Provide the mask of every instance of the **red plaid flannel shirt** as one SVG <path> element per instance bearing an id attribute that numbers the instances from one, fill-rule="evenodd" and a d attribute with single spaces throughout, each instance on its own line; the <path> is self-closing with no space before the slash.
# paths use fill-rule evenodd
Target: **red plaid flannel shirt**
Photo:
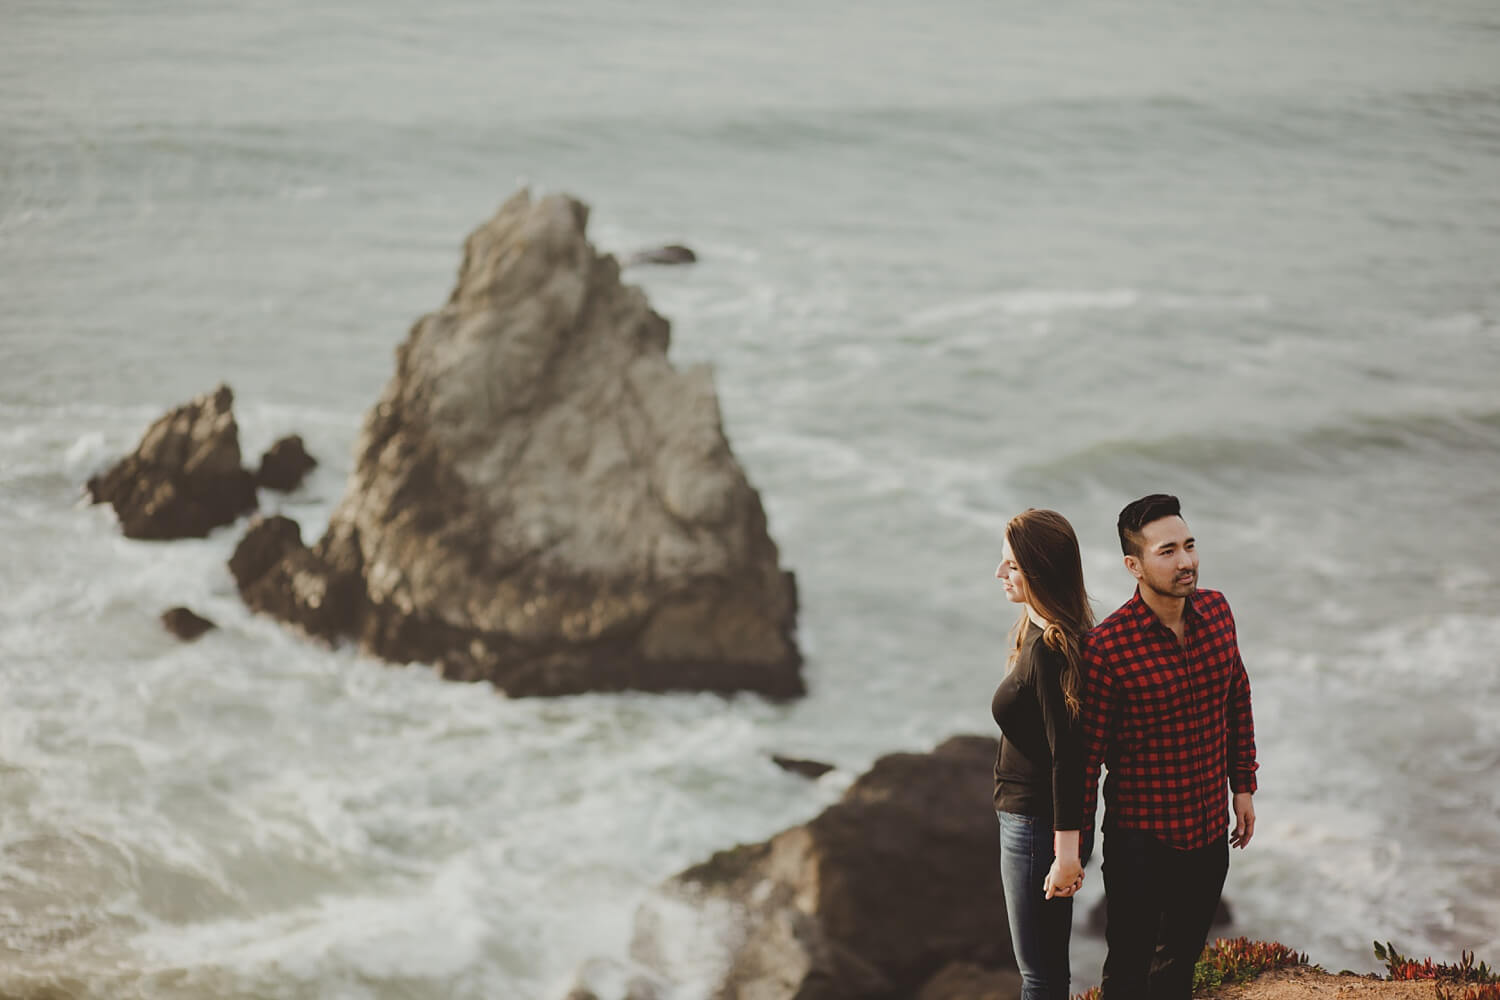
<path id="1" fill-rule="evenodd" d="M 1184 646 L 1135 592 L 1132 598 L 1090 632 L 1084 651 L 1085 685 L 1081 717 L 1085 744 L 1084 830 L 1092 830 L 1101 762 L 1109 768 L 1104 791 L 1108 823 L 1149 833 L 1178 849 L 1206 847 L 1225 833 L 1229 825 L 1228 792 L 1255 792 L 1257 766 L 1249 681 L 1238 650 L 1234 619 L 1221 593 L 1199 589 L 1188 599 L 1184 614 Z"/>

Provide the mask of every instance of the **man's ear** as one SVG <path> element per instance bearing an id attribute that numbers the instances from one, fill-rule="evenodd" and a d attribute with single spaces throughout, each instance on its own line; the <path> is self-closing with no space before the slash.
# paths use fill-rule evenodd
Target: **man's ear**
<path id="1" fill-rule="evenodd" d="M 1124 565 L 1128 572 L 1138 580 L 1143 579 L 1142 569 L 1140 561 L 1135 555 L 1125 555 L 1123 558 Z"/>

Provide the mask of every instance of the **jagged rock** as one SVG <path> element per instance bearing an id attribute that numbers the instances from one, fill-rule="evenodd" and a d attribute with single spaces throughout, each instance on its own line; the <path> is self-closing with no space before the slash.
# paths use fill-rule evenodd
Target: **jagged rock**
<path id="1" fill-rule="evenodd" d="M 772 761 L 785 770 L 812 779 L 817 779 L 829 771 L 833 770 L 833 765 L 817 761 L 811 760 L 792 758 L 777 754 L 772 754 Z"/>
<path id="2" fill-rule="evenodd" d="M 164 415 L 149 427 L 136 450 L 103 474 L 89 479 L 87 486 L 93 502 L 111 502 L 126 537 L 145 539 L 165 539 L 206 536 L 213 528 L 230 523 L 257 506 L 254 477 L 242 467 L 237 425 L 232 412 L 233 392 L 222 384 L 215 392 L 198 397 Z"/>
<path id="3" fill-rule="evenodd" d="M 256 519 L 236 548 L 228 564 L 242 598 L 250 608 L 295 625 L 311 635 L 331 641 L 353 628 L 359 601 L 360 583 L 356 572 L 340 571 L 302 544 L 300 526 L 290 518 L 278 515 Z"/>
<path id="4" fill-rule="evenodd" d="M 631 957 L 670 984 L 706 983 L 697 994 L 720 1000 L 837 1000 L 912 995 L 951 962 L 967 962 L 990 969 L 1014 968 L 1000 877 L 998 833 L 991 802 L 995 740 L 981 737 L 955 737 L 928 754 L 896 754 L 883 757 L 834 804 L 809 823 L 782 832 L 766 842 L 727 850 L 673 878 L 637 915 Z"/>
<path id="5" fill-rule="evenodd" d="M 802 694 L 793 579 L 780 569 L 761 503 L 729 449 L 708 368 L 674 369 L 667 359 L 669 328 L 638 289 L 621 284 L 615 259 L 597 254 L 586 238 L 587 207 L 565 196 L 534 200 L 523 190 L 469 237 L 456 288 L 444 308 L 421 319 L 398 350 L 396 372 L 363 424 L 350 485 L 320 542 L 275 584 L 301 579 L 306 593 L 317 576 L 357 579 L 348 628 L 367 650 L 393 660 L 439 662 L 450 679 L 488 680 L 516 696 L 627 689 L 753 690 L 780 697 Z M 290 602 L 262 596 L 258 607 L 276 614 Z"/>
<path id="6" fill-rule="evenodd" d="M 1021 976 L 1015 969 L 996 969 L 958 961 L 947 966 L 922 988 L 917 1000 L 1017 1000 L 1021 995 Z"/>
<path id="7" fill-rule="evenodd" d="M 195 640 L 208 631 L 217 628 L 216 624 L 185 607 L 178 606 L 161 613 L 161 621 L 167 630 L 185 641 Z"/>
<path id="8" fill-rule="evenodd" d="M 259 486 L 285 492 L 293 491 L 300 485 L 307 473 L 317 466 L 316 460 L 307 453 L 300 435 L 290 435 L 277 441 L 262 456 L 255 480 Z"/>
<path id="9" fill-rule="evenodd" d="M 696 253 L 688 247 L 678 244 L 669 244 L 663 246 L 639 250 L 628 256 L 626 266 L 645 264 L 674 265 L 693 263 L 698 259 Z"/>

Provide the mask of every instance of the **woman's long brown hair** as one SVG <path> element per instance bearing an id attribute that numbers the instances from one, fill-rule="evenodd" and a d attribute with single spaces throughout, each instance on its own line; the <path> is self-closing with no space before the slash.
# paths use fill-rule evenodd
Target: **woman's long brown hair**
<path id="1" fill-rule="evenodd" d="M 1080 708 L 1082 641 L 1093 624 L 1093 614 L 1084 584 L 1079 546 L 1071 524 L 1060 514 L 1051 510 L 1031 508 L 1015 516 L 1006 525 L 1005 536 L 1023 580 L 1023 595 L 1028 603 L 1048 624 L 1043 633 L 1043 641 L 1050 648 L 1063 654 L 1065 659 L 1061 683 L 1067 709 L 1076 718 Z M 1019 651 L 1029 618 L 1024 608 L 1012 632 L 1013 644 L 1009 659 L 1013 663 Z"/>

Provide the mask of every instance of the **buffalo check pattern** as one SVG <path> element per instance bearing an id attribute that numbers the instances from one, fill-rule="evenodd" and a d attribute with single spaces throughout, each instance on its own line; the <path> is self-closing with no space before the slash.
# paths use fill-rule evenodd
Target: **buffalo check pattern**
<path id="1" fill-rule="evenodd" d="M 1081 718 L 1085 743 L 1084 830 L 1092 830 L 1101 764 L 1108 769 L 1104 792 L 1108 824 L 1148 832 L 1174 848 L 1195 849 L 1209 845 L 1225 833 L 1229 825 L 1228 790 L 1255 792 L 1257 766 L 1249 680 L 1239 653 L 1233 616 L 1222 593 L 1198 589 L 1186 602 L 1182 645 L 1137 593 L 1089 633 L 1084 652 L 1085 685 Z"/>

